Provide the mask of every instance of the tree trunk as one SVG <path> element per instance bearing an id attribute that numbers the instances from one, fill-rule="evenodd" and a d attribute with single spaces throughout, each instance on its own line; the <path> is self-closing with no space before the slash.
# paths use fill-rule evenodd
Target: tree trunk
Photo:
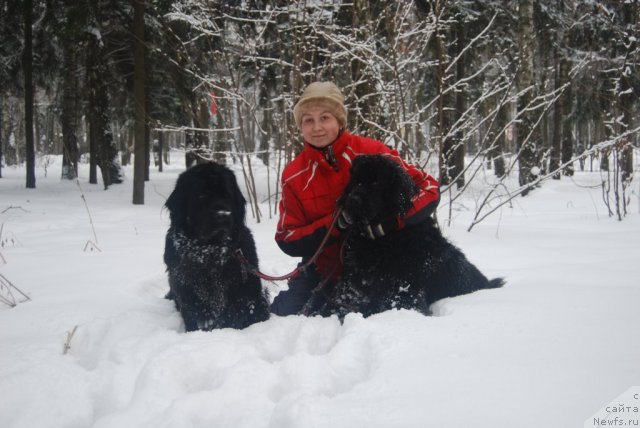
<path id="1" fill-rule="evenodd" d="M 592 141 L 599 142 L 603 141 L 607 134 L 606 128 L 603 118 L 598 118 L 595 123 L 594 129 L 595 139 Z M 601 171 L 609 171 L 609 157 L 611 150 L 609 146 L 599 152 L 599 165 Z"/>
<path id="2" fill-rule="evenodd" d="M 5 132 L 4 134 L 6 139 L 4 147 L 4 157 L 6 165 L 9 166 L 16 165 L 18 162 L 18 156 L 17 149 L 11 145 L 12 139 L 15 139 L 15 124 L 14 109 L 9 100 L 7 104 L 8 109 L 7 114 L 8 123 L 6 125 Z"/>
<path id="3" fill-rule="evenodd" d="M 261 127 L 263 131 L 260 136 L 259 151 L 258 157 L 262 160 L 263 164 L 267 166 L 269 165 L 271 147 L 272 143 L 275 139 L 278 132 L 274 123 L 275 115 L 274 116 L 275 107 L 271 101 L 276 91 L 277 82 L 272 69 L 270 69 L 260 75 L 260 83 L 259 106 L 263 115 Z"/>
<path id="4" fill-rule="evenodd" d="M 78 173 L 78 154 L 76 101 L 78 97 L 77 88 L 75 51 L 75 40 L 66 40 L 63 49 L 63 65 L 64 69 L 63 86 L 63 95 L 60 122 L 61 121 L 63 145 L 62 172 L 62 178 L 71 180 L 76 178 Z"/>
<path id="5" fill-rule="evenodd" d="M 145 143 L 144 147 L 145 155 L 145 165 L 144 178 L 145 182 L 150 180 L 150 173 L 151 151 L 151 129 L 149 125 L 148 121 L 145 121 Z M 150 111 L 148 104 L 145 111 Z M 149 101 L 148 96 L 146 99 L 147 103 Z"/>
<path id="6" fill-rule="evenodd" d="M 159 172 L 163 172 L 163 156 L 165 148 L 163 147 L 165 146 L 164 141 L 164 133 L 162 132 L 158 132 L 158 141 L 156 155 L 157 153 L 157 162 L 158 170 Z"/>
<path id="7" fill-rule="evenodd" d="M 89 145 L 89 184 L 98 184 L 98 179 L 97 174 L 98 166 L 99 148 L 97 138 L 93 138 L 94 132 L 95 134 L 94 125 L 92 122 L 93 115 L 87 113 L 86 118 L 87 138 Z"/>
<path id="8" fill-rule="evenodd" d="M 533 4 L 532 0 L 521 0 L 519 4 L 518 23 L 518 44 L 520 59 L 517 81 L 517 88 L 519 93 L 525 91 L 518 99 L 517 110 L 521 118 L 517 131 L 517 136 L 519 171 L 519 184 L 524 188 L 522 195 L 526 195 L 531 189 L 527 185 L 535 180 L 536 176 L 532 171 L 536 161 L 536 143 L 538 139 L 534 128 L 536 123 L 535 111 L 527 110 L 535 96 L 535 85 L 533 71 Z"/>
<path id="9" fill-rule="evenodd" d="M 224 153 L 227 149 L 226 133 L 220 132 L 215 132 L 213 136 L 213 146 L 214 154 L 213 159 L 220 164 L 226 164 L 227 157 L 225 153 Z M 214 95 L 211 103 L 215 103 L 215 107 L 212 107 L 212 114 L 215 110 L 213 117 L 214 129 L 221 129 L 225 128 L 222 114 L 219 112 L 222 101 L 217 99 Z"/>
<path id="10" fill-rule="evenodd" d="M 89 103 L 90 107 L 89 112 L 91 116 L 91 126 L 92 130 L 91 135 L 95 139 L 93 147 L 97 149 L 96 156 L 96 160 L 99 167 L 105 190 L 112 184 L 122 182 L 120 168 L 117 162 L 117 157 L 118 153 L 110 126 L 109 113 L 109 95 L 104 81 L 106 72 L 103 54 L 99 53 L 93 58 L 98 61 L 96 62 L 91 72 L 92 76 L 91 80 L 92 86 L 89 91 L 90 97 Z"/>
<path id="11" fill-rule="evenodd" d="M 571 120 L 572 102 L 572 85 L 568 85 L 560 97 L 562 107 L 561 114 L 562 127 L 561 142 L 561 161 L 563 164 L 568 163 L 563 169 L 562 173 L 567 176 L 574 176 L 574 167 L 573 163 L 569 163 L 573 157 L 574 152 L 572 130 L 575 122 Z M 570 65 L 565 53 L 564 55 L 558 55 L 559 59 L 559 67 L 560 81 L 562 85 L 569 83 L 571 79 L 569 75 L 570 69 Z M 570 46 L 569 31 L 566 31 L 563 23 L 561 23 L 557 38 L 559 46 Z M 573 7 L 563 0 L 559 0 L 559 11 L 561 15 L 566 14 L 566 16 L 573 16 Z"/>
<path id="12" fill-rule="evenodd" d="M 46 154 L 43 145 L 41 132 L 40 113 L 38 106 L 37 99 L 35 99 L 35 92 L 34 94 L 33 120 L 34 134 L 34 154 Z"/>
<path id="13" fill-rule="evenodd" d="M 100 154 L 99 157 L 99 163 L 103 180 L 105 190 L 112 184 L 117 184 L 122 182 L 122 174 L 120 166 L 118 162 L 118 153 L 115 141 L 110 127 L 109 102 L 108 94 L 104 84 L 100 84 L 96 100 L 97 104 L 97 108 L 95 112 L 97 114 L 96 119 L 97 128 L 96 136 L 98 140 Z"/>
<path id="14" fill-rule="evenodd" d="M 194 131 L 189 129 L 184 131 L 185 145 L 185 164 L 186 168 L 190 168 L 191 166 L 195 165 L 197 161 L 197 157 L 195 153 L 196 148 L 195 143 Z"/>
<path id="15" fill-rule="evenodd" d="M 163 153 L 163 160 L 165 165 L 169 165 L 170 163 L 170 151 L 172 146 L 176 146 L 171 144 L 175 141 L 175 135 L 173 134 L 169 134 L 171 135 L 167 135 L 167 140 L 164 146 L 165 146 Z"/>
<path id="16" fill-rule="evenodd" d="M 0 178 L 2 178 L 2 171 L 3 149 L 3 145 L 4 125 L 4 108 L 3 110 L 4 104 L 4 98 L 3 94 L 0 94 Z"/>
<path id="17" fill-rule="evenodd" d="M 212 159 L 211 153 L 209 149 L 209 105 L 206 97 L 202 96 L 198 102 L 195 117 L 196 128 L 201 129 L 196 132 L 196 163 L 202 163 L 207 161 L 207 159 Z"/>
<path id="18" fill-rule="evenodd" d="M 273 109 L 269 107 L 263 108 L 263 112 L 262 129 L 265 133 L 261 133 L 260 140 L 258 157 L 262 161 L 264 165 L 269 166 L 269 161 L 271 141 L 275 137 L 276 131 L 275 133 L 272 125 L 273 121 L 272 113 Z"/>
<path id="19" fill-rule="evenodd" d="M 559 168 L 560 164 L 562 148 L 562 138 L 563 123 L 564 97 L 559 96 L 554 105 L 553 116 L 553 131 L 549 167 L 550 171 L 555 171 Z M 556 54 L 555 81 L 555 90 L 559 90 L 563 83 L 562 74 L 562 59 Z M 553 179 L 559 180 L 561 176 L 560 170 L 553 175 Z"/>
<path id="20" fill-rule="evenodd" d="M 145 73 L 144 19 L 145 7 L 145 0 L 133 0 L 134 6 L 134 17 L 133 21 L 134 33 L 133 41 L 134 59 L 134 94 L 135 116 L 134 168 L 133 191 L 133 204 L 144 205 L 145 165 L 145 130 L 146 118 Z"/>
<path id="21" fill-rule="evenodd" d="M 439 163 L 439 182 L 444 185 L 451 183 L 450 159 L 451 155 L 450 139 L 446 138 L 449 126 L 445 111 L 445 96 L 444 92 L 445 82 L 445 55 L 442 37 L 443 37 L 439 19 L 440 15 L 439 2 L 436 2 L 434 14 L 436 21 L 436 26 L 434 35 L 435 39 L 435 55 L 437 63 L 436 89 L 437 93 L 436 115 L 437 119 L 436 124 L 436 130 L 437 146 L 440 152 Z"/>
<path id="22" fill-rule="evenodd" d="M 498 177 L 504 177 L 506 173 L 506 164 L 504 156 L 505 138 L 505 133 L 504 129 L 507 123 L 507 107 L 503 105 L 499 109 L 497 113 L 496 124 L 494 127 L 499 134 L 494 137 L 491 141 L 495 141 L 495 146 L 492 151 L 492 156 L 494 163 L 494 174 Z"/>
<path id="23" fill-rule="evenodd" d="M 89 34 L 87 53 L 87 85 L 89 100 L 90 146 L 98 150 L 91 153 L 95 157 L 102 176 L 104 188 L 107 189 L 110 185 L 122 182 L 122 172 L 117 157 L 118 152 L 111 128 L 111 123 L 109 109 L 109 95 L 107 85 L 109 71 L 103 41 L 99 39 L 93 34 Z M 102 27 L 102 16 L 100 3 L 96 2 L 93 6 L 93 22 L 98 28 Z"/>
<path id="24" fill-rule="evenodd" d="M 563 125 L 562 129 L 561 150 L 561 160 L 563 164 L 568 162 L 572 159 L 574 152 L 574 139 L 572 135 L 572 129 L 573 121 L 570 121 L 572 97 L 572 90 L 569 85 L 561 96 L 562 101 L 562 119 Z M 564 82 L 569 82 L 569 65 L 567 60 L 563 59 L 561 63 L 562 76 L 561 76 Z M 566 176 L 573 176 L 575 171 L 574 165 L 570 163 L 563 169 L 562 173 Z"/>
<path id="25" fill-rule="evenodd" d="M 465 147 L 463 130 L 456 132 L 454 145 L 454 150 L 452 162 L 452 176 L 456 178 L 456 185 L 458 189 L 464 188 L 465 182 L 465 178 L 463 173 L 464 169 Z M 455 122 L 461 119 L 465 109 L 465 101 L 466 91 L 463 87 L 456 90 L 455 101 Z M 456 25 L 456 58 L 463 53 L 465 37 L 464 23 L 460 20 Z M 465 61 L 464 56 L 458 58 L 456 65 L 456 82 L 461 82 L 465 75 Z"/>
<path id="26" fill-rule="evenodd" d="M 622 112 L 623 120 L 622 132 L 626 132 L 633 127 L 634 113 L 637 118 L 637 111 L 634 107 L 634 103 L 637 103 L 637 97 L 634 93 L 632 82 L 632 69 L 637 67 L 632 65 L 634 54 L 634 50 L 638 49 L 638 41 L 636 37 L 631 38 L 631 34 L 638 35 L 638 2 L 626 2 L 623 7 L 623 25 L 630 30 L 628 32 L 629 36 L 623 42 L 626 48 L 627 59 L 623 67 L 623 71 L 620 77 L 620 90 L 619 101 Z M 622 140 L 621 171 L 621 179 L 624 187 L 629 185 L 633 177 L 633 136 L 629 135 Z M 636 60 L 638 53 L 636 50 Z"/>
<path id="27" fill-rule="evenodd" d="M 33 116 L 34 98 L 32 73 L 33 69 L 32 26 L 32 9 L 33 7 L 32 0 L 25 0 L 24 5 L 24 45 L 23 58 L 24 88 L 25 112 L 25 131 L 26 153 L 26 188 L 36 188 L 35 167 L 35 147 L 33 125 Z"/>

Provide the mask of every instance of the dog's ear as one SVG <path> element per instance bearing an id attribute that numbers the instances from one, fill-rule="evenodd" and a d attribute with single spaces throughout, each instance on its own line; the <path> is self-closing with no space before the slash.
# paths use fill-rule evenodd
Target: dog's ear
<path id="1" fill-rule="evenodd" d="M 350 169 L 350 178 L 348 182 L 341 195 L 337 198 L 336 206 L 340 208 L 344 208 L 346 203 L 347 198 L 352 191 L 355 184 L 361 177 L 363 171 L 367 170 L 361 165 L 367 161 L 368 155 L 360 155 L 355 158 L 352 163 Z"/>
<path id="2" fill-rule="evenodd" d="M 243 195 L 239 188 L 236 187 L 235 198 L 236 211 L 238 214 L 238 218 L 242 220 L 243 224 L 246 220 L 246 200 Z"/>
<path id="3" fill-rule="evenodd" d="M 165 206 L 169 211 L 172 221 L 176 221 L 182 225 L 182 217 L 180 213 L 183 212 L 185 206 L 187 202 L 186 199 L 187 192 L 184 191 L 185 183 L 184 185 L 184 180 L 181 175 L 177 181 L 174 189 L 166 201 Z"/>
<path id="4" fill-rule="evenodd" d="M 228 178 L 228 188 L 232 193 L 234 209 L 237 219 L 242 221 L 244 224 L 246 220 L 246 200 L 243 195 L 237 183 L 235 175 L 231 170 L 227 170 Z"/>
<path id="5" fill-rule="evenodd" d="M 403 216 L 407 214 L 413 205 L 412 198 L 420 191 L 419 187 L 412 179 L 409 175 L 400 165 L 396 164 L 396 172 L 394 175 L 394 187 L 396 190 L 397 203 L 400 210 L 399 214 Z"/>
<path id="6" fill-rule="evenodd" d="M 169 211 L 171 215 L 178 212 L 181 206 L 184 206 L 185 199 L 184 192 L 181 193 L 182 183 L 179 177 L 175 187 L 167 199 L 164 205 Z"/>

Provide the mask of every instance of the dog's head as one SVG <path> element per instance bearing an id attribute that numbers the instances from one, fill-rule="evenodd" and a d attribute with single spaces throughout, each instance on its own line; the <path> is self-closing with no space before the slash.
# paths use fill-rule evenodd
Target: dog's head
<path id="1" fill-rule="evenodd" d="M 361 155 L 354 159 L 351 169 L 351 179 L 339 201 L 339 205 L 347 210 L 356 226 L 360 226 L 378 224 L 395 216 L 405 216 L 412 206 L 412 197 L 418 193 L 419 189 L 405 170 L 394 160 L 390 157 L 385 155 Z"/>
<path id="2" fill-rule="evenodd" d="M 237 184 L 235 176 L 227 167 L 214 163 L 207 163 L 194 166 L 180 174 L 175 187 L 165 204 L 170 213 L 171 226 L 183 232 L 189 237 L 205 242 L 217 241 L 233 235 L 235 230 L 245 222 L 246 210 L 246 202 Z"/>

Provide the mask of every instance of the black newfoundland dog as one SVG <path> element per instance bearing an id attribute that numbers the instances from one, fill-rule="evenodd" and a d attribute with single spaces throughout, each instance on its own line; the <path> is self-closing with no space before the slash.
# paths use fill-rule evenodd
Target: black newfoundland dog
<path id="1" fill-rule="evenodd" d="M 168 274 L 170 290 L 166 297 L 173 300 L 184 321 L 186 331 L 205 330 L 230 327 L 240 329 L 269 318 L 268 300 L 258 278 L 248 273 L 233 254 L 238 248 L 253 266 L 259 266 L 254 239 L 245 222 L 246 202 L 239 189 L 233 172 L 224 166 L 213 163 L 195 165 L 179 176 L 175 188 L 165 203 L 170 215 L 170 227 L 166 235 L 164 258 Z"/>
<path id="2" fill-rule="evenodd" d="M 354 311 L 360 312 L 366 316 L 394 308 L 415 309 L 428 315 L 430 305 L 439 299 L 471 293 L 477 290 L 502 287 L 503 282 L 501 278 L 489 280 L 468 260 L 462 252 L 442 236 L 431 217 L 415 222 L 376 239 L 369 238 L 371 226 L 384 223 L 389 219 L 405 215 L 412 206 L 411 198 L 418 192 L 418 187 L 400 165 L 386 155 L 364 155 L 356 158 L 352 166 L 352 178 L 338 204 L 350 213 L 352 224 L 345 241 L 343 277 L 330 293 L 327 305 L 322 312 L 344 314 Z"/>

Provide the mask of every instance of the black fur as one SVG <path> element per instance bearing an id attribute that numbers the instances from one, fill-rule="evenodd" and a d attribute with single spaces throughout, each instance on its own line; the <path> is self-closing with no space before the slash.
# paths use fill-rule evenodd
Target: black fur
<path id="1" fill-rule="evenodd" d="M 399 229 L 373 241 L 362 232 L 369 225 L 384 224 L 397 215 L 405 215 L 411 207 L 411 198 L 418 192 L 418 188 L 405 171 L 393 159 L 383 155 L 366 155 L 355 158 L 352 167 L 352 177 L 339 203 L 348 210 L 354 222 L 345 243 L 344 275 L 329 295 L 329 304 L 320 312 L 344 314 L 353 311 L 361 312 L 366 316 L 394 308 L 415 309 L 427 314 L 432 303 L 440 299 L 470 293 L 477 290 L 495 288 L 503 285 L 503 279 L 488 280 L 474 265 L 469 262 L 462 252 L 443 237 L 430 216 Z"/>
<path id="2" fill-rule="evenodd" d="M 233 255 L 233 251 L 239 248 L 250 263 L 257 268 L 258 260 L 254 239 L 245 223 L 246 202 L 238 186 L 233 172 L 224 166 L 212 162 L 194 166 L 182 173 L 165 205 L 169 211 L 171 224 L 166 236 L 164 258 L 168 273 L 170 289 L 167 298 L 173 299 L 184 320 L 186 331 L 209 330 L 216 328 L 243 328 L 269 318 L 268 300 L 258 278 L 248 273 Z"/>

